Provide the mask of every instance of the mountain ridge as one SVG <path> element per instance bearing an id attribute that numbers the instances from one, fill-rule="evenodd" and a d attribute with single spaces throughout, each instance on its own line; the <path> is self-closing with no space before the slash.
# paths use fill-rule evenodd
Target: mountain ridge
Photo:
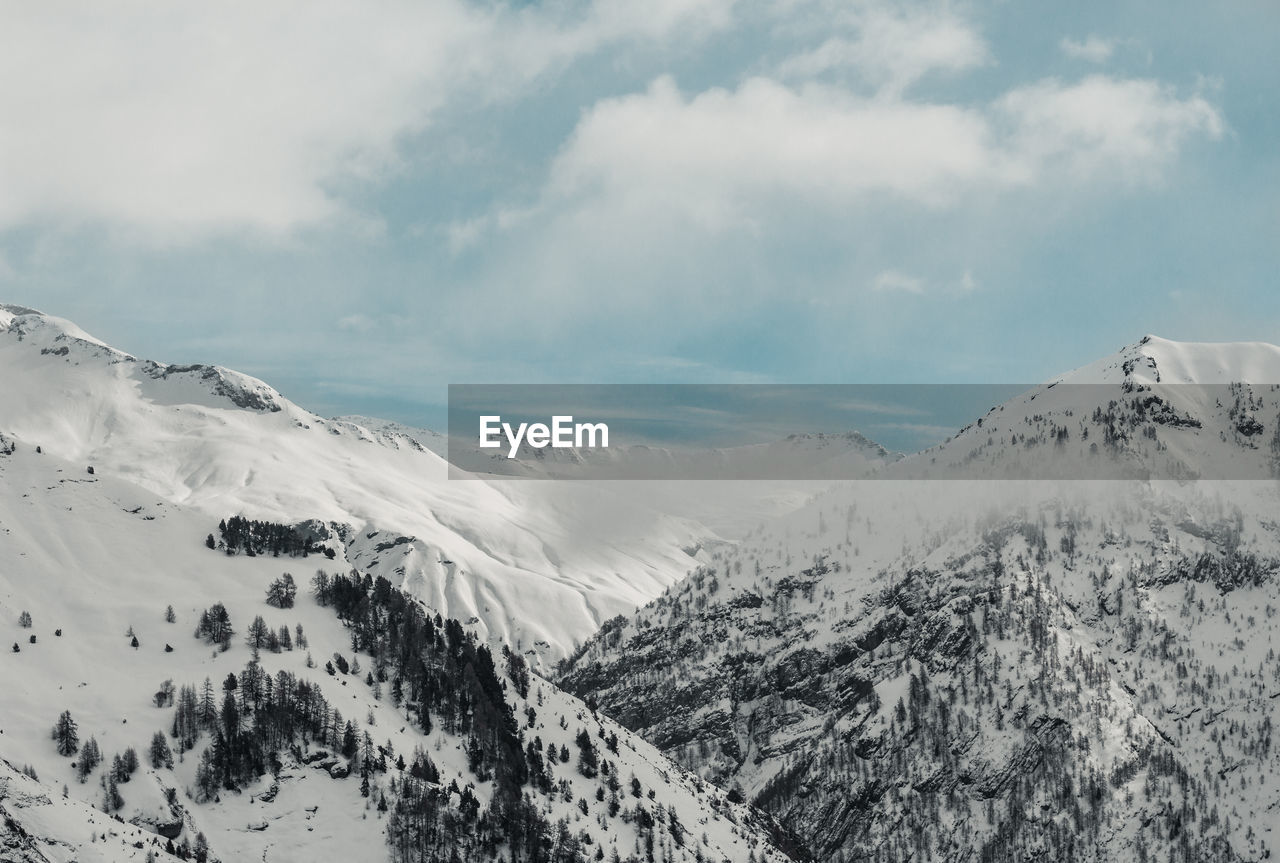
<path id="1" fill-rule="evenodd" d="M 414 538 L 412 559 L 383 560 L 379 571 L 446 614 L 474 620 L 480 631 L 554 660 L 612 615 L 633 606 L 686 572 L 692 560 L 683 550 L 718 540 L 713 531 L 689 519 L 671 517 L 615 492 L 581 486 L 569 488 L 490 481 L 450 482 L 445 461 L 407 435 L 321 418 L 297 406 L 260 380 L 215 366 L 153 364 L 107 346 L 72 323 L 14 306 L 5 306 L 0 325 L 0 365 L 9 387 L 0 410 L 0 427 L 9 438 L 127 480 L 170 503 L 196 508 L 214 520 L 234 515 L 289 523 L 311 519 L 344 526 L 354 540 L 373 532 Z M 555 605 L 565 610 L 553 620 L 525 620 L 517 611 L 532 604 Z M 595 525 L 585 534 L 573 525 Z"/>
<path id="2" fill-rule="evenodd" d="M 1280 533 L 1270 515 L 1280 503 L 1274 482 L 1105 478 L 1167 452 L 1238 457 L 1266 478 L 1272 454 L 1257 442 L 1279 426 L 1275 347 L 1188 346 L 1148 339 L 1012 398 L 941 445 L 887 467 L 884 473 L 910 481 L 837 484 L 801 509 L 760 528 L 632 615 L 617 618 L 561 665 L 557 679 L 568 690 L 589 698 L 691 770 L 765 808 L 807 841 L 817 860 L 931 859 L 1256 860 L 1270 856 L 1280 762 L 1269 745 L 1280 681 L 1274 660 L 1275 610 L 1280 604 Z M 929 480 L 911 468 L 951 460 L 965 467 L 975 451 L 986 461 L 962 480 Z M 1204 369 L 1211 386 L 1234 399 L 1218 405 L 1183 374 Z M 1062 428 L 1064 478 L 1052 481 L 1042 464 L 1059 452 L 1053 429 Z M 1036 466 L 1039 479 L 1005 479 L 1007 462 Z M 1151 411 L 1152 397 L 1166 400 L 1185 424 Z M 1102 468 L 1100 481 L 1080 474 L 1091 458 Z M 1072 452 L 1087 427 L 1093 444 Z M 1081 401 L 1089 393 L 1105 395 L 1101 405 Z"/>

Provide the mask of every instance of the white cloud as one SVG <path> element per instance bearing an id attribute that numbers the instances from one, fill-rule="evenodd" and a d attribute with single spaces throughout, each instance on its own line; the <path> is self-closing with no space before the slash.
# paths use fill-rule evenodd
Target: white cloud
<path id="1" fill-rule="evenodd" d="M 668 319 L 673 307 L 688 321 L 715 319 L 725 328 L 738 315 L 772 301 L 782 285 L 794 300 L 832 317 L 850 316 L 868 294 L 881 296 L 880 309 L 904 304 L 886 301 L 923 294 L 959 300 L 979 290 L 977 279 L 964 269 L 974 254 L 943 227 L 938 246 L 922 241 L 918 257 L 899 249 L 893 235 L 955 224 L 955 212 L 971 213 L 968 230 L 981 231 L 1006 194 L 1016 193 L 1018 209 L 1051 199 L 1055 213 L 1073 205 L 1091 208 L 1121 185 L 1161 182 L 1190 140 L 1218 137 L 1224 125 L 1216 110 L 1200 96 L 1182 96 L 1155 82 L 1097 76 L 1076 82 L 1041 81 L 976 104 L 944 104 L 881 94 L 866 97 L 829 84 L 788 85 L 765 78 L 751 78 L 734 87 L 684 93 L 665 75 L 640 92 L 599 101 L 582 115 L 533 200 L 516 207 L 506 203 L 455 227 L 453 249 L 483 267 L 482 277 L 514 320 L 542 320 L 539 332 L 558 332 L 584 320 L 649 322 L 656 334 L 680 332 Z M 807 258 L 788 253 L 799 245 L 840 262 L 811 277 Z M 768 261 L 779 253 L 788 263 L 776 271 Z M 657 350 L 682 350 L 665 342 Z"/>
<path id="2" fill-rule="evenodd" d="M 1049 79 L 1011 90 L 991 104 L 963 106 L 880 96 L 862 98 L 842 88 L 818 84 L 790 87 L 769 79 L 752 78 L 733 90 L 714 88 L 689 97 L 668 77 L 660 77 L 644 92 L 601 101 L 585 114 L 554 163 L 541 203 L 544 212 L 584 205 L 617 213 L 651 212 L 668 221 L 676 212 L 706 230 L 761 229 L 782 202 L 840 208 L 884 200 L 899 200 L 934 208 L 959 204 L 969 195 L 1011 188 L 1074 183 L 1156 182 L 1190 137 L 1219 138 L 1224 124 L 1216 109 L 1201 96 L 1181 98 L 1170 88 L 1153 81 L 1093 76 L 1073 84 Z"/>
<path id="3" fill-rule="evenodd" d="M 1106 63 L 1112 56 L 1116 47 L 1116 41 L 1111 39 L 1105 39 L 1095 34 L 1091 34 L 1083 40 L 1074 40 L 1066 36 L 1059 42 L 1059 47 L 1063 54 L 1070 58 L 1098 64 Z"/>
<path id="4" fill-rule="evenodd" d="M 876 276 L 872 284 L 873 290 L 880 292 L 892 292 L 922 295 L 925 291 L 925 285 L 922 279 L 894 270 L 886 270 Z"/>
<path id="5" fill-rule="evenodd" d="M 642 5 L 616 0 L 569 2 L 545 10 L 444 0 L 353 3 L 312 0 L 286 4 L 125 2 L 104 6 L 39 3 L 9 7 L 0 34 L 0 230 L 33 222 L 106 224 L 165 241 L 247 228 L 281 235 L 302 226 L 353 215 L 340 190 L 391 175 L 400 167 L 398 145 L 451 100 L 482 100 L 516 93 L 533 78 L 618 40 L 672 37 L 725 25 L 733 0 L 662 0 Z"/>
<path id="6" fill-rule="evenodd" d="M 878 273 L 871 282 L 871 289 L 876 292 L 918 295 L 928 294 L 949 296 L 955 298 L 968 296 L 978 289 L 978 284 L 971 272 L 967 270 L 957 279 L 927 280 L 896 269 L 887 269 Z"/>
<path id="7" fill-rule="evenodd" d="M 984 40 L 969 22 L 947 8 L 883 6 L 854 6 L 849 14 L 852 36 L 832 36 L 816 47 L 786 60 L 777 72 L 784 79 L 809 78 L 833 71 L 852 70 L 864 81 L 886 93 L 900 93 L 913 83 L 933 72 L 960 72 L 990 62 L 990 54 Z"/>
<path id="8" fill-rule="evenodd" d="M 1121 79 L 1096 75 L 1070 85 L 1052 79 L 1012 90 L 996 103 L 995 110 L 1009 129 L 1007 144 L 1016 171 L 1031 178 L 1065 170 L 1073 179 L 1118 178 L 1129 183 L 1156 182 L 1190 137 L 1198 135 L 1211 139 L 1221 138 L 1225 126 L 1219 113 L 1204 97 L 1179 98 L 1172 88 L 1155 81 L 1140 79 Z"/>
<path id="9" fill-rule="evenodd" d="M 678 206 L 706 227 L 739 226 L 753 203 L 781 195 L 837 204 L 869 194 L 891 193 L 927 204 L 941 204 L 957 187 L 993 171 L 988 123 L 976 112 L 952 106 L 860 98 L 838 88 L 816 85 L 795 89 L 761 77 L 747 81 L 736 90 L 712 89 L 689 98 L 680 92 L 670 78 L 662 77 L 643 93 L 602 101 L 585 114 L 553 166 L 548 191 L 550 197 L 613 196 L 641 205 L 646 201 Z"/>

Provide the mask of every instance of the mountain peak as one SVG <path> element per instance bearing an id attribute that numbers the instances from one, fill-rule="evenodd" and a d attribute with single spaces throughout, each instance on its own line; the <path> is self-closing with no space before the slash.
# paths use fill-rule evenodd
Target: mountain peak
<path id="1" fill-rule="evenodd" d="M 47 348 L 54 343 L 71 341 L 84 343 L 98 349 L 105 349 L 123 357 L 129 356 L 115 349 L 83 330 L 72 321 L 44 313 L 24 306 L 12 304 L 0 304 L 0 332 L 16 333 L 20 338 L 30 335 L 39 341 L 48 342 Z"/>
<path id="2" fill-rule="evenodd" d="M 1116 353 L 1079 368 L 1058 378 L 1058 382 L 1078 384 L 1182 384 L 1221 385 L 1239 382 L 1266 384 L 1280 382 L 1280 347 L 1264 342 L 1203 342 L 1175 341 L 1148 333 L 1135 343 L 1126 346 Z"/>

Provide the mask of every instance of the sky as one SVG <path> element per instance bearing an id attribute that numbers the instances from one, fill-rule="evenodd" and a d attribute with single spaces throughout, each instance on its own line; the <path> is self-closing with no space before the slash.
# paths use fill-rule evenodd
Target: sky
<path id="1" fill-rule="evenodd" d="M 1280 10 L 1268 0 L 932 3 L 873 0 L 559 0 L 553 3 L 312 1 L 304 3 L 4 4 L 0 16 L 0 299 L 63 316 L 124 351 L 163 362 L 213 362 L 261 377 L 304 406 L 325 415 L 359 413 L 440 427 L 448 383 L 1000 383 L 1044 380 L 1153 334 L 1186 341 L 1279 340 L 1280 130 Z"/>

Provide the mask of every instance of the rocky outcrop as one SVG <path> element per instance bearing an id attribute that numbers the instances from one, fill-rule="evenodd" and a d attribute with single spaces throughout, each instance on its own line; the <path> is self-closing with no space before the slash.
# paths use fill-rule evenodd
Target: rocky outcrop
<path id="1" fill-rule="evenodd" d="M 1165 522 L 1143 526 L 1146 544 L 1126 546 L 1147 563 L 1118 585 L 1082 568 L 1085 527 L 1015 518 L 915 564 L 909 554 L 896 567 L 856 572 L 825 553 L 803 566 L 765 565 L 786 552 L 753 546 L 691 577 L 626 621 L 615 621 L 560 668 L 559 683 L 653 742 L 681 764 L 756 804 L 794 832 L 817 860 L 1050 859 L 1075 847 L 1081 860 L 1118 861 L 1165 846 L 1174 859 L 1237 859 L 1232 839 L 1218 824 L 1200 820 L 1194 835 L 1184 829 L 1213 798 L 1193 760 L 1183 763 L 1177 737 L 1146 718 L 1153 697 L 1124 655 L 1164 625 L 1145 609 L 1146 591 L 1187 583 L 1210 585 L 1220 593 L 1270 584 L 1273 565 L 1257 554 L 1224 548 L 1215 531 L 1198 538 L 1204 549 L 1184 548 Z M 1145 822 L 1134 828 L 1127 801 L 1144 782 L 1150 799 Z M 1098 618 L 1087 597 L 1096 584 L 1106 584 L 1111 609 Z M 1111 527 L 1097 533 L 1098 561 L 1122 545 Z"/>

